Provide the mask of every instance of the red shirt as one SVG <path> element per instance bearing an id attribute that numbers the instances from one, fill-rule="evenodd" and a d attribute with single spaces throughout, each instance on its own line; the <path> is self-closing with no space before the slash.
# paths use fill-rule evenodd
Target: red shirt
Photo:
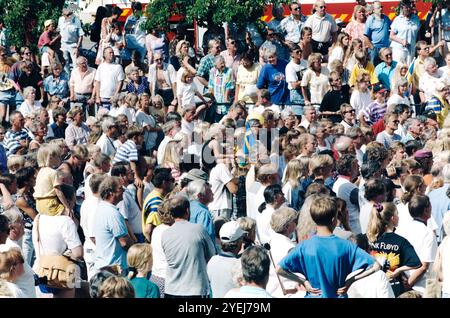
<path id="1" fill-rule="evenodd" d="M 383 131 L 384 131 L 385 127 L 384 122 L 384 118 L 383 118 L 379 120 L 372 126 L 373 133 L 374 135 L 375 136 Z"/>
<path id="2" fill-rule="evenodd" d="M 48 31 L 44 31 L 40 36 L 38 42 L 38 48 L 41 48 L 46 45 L 49 45 L 52 39 L 51 40 L 50 32 Z"/>

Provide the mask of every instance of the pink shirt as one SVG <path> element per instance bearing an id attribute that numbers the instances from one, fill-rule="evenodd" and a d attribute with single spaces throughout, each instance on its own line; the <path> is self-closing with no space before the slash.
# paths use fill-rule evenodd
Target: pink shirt
<path id="1" fill-rule="evenodd" d="M 81 73 L 80 69 L 77 67 L 72 70 L 69 85 L 70 83 L 70 87 L 74 87 L 74 92 L 77 94 L 89 94 L 93 92 L 93 88 L 95 75 L 96 70 L 90 67 L 89 66 L 87 70 L 85 73 Z"/>
<path id="2" fill-rule="evenodd" d="M 361 23 L 356 21 L 352 21 L 346 26 L 345 31 L 350 37 L 350 41 L 352 41 L 354 39 L 363 39 L 364 33 L 365 23 Z"/>

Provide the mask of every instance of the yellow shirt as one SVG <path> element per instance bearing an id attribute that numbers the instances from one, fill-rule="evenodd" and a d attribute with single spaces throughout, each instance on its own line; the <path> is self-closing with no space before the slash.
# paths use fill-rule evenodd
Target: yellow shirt
<path id="1" fill-rule="evenodd" d="M 377 76 L 375 72 L 375 68 L 373 64 L 370 62 L 368 62 L 365 68 L 360 68 L 359 64 L 355 64 L 352 70 L 349 81 L 349 84 L 351 87 L 356 85 L 356 81 L 360 73 L 364 71 L 370 74 L 370 81 L 372 85 L 378 83 L 379 81 Z"/>

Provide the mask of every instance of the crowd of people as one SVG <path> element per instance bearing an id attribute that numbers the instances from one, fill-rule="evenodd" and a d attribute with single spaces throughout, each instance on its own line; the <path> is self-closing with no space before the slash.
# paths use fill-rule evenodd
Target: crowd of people
<path id="1" fill-rule="evenodd" d="M 435 41 L 420 32 L 421 26 L 413 1 L 402 0 L 393 22 L 383 13 L 381 1 L 355 3 L 353 17 L 346 26 L 326 12 L 326 1 L 317 0 L 309 16 L 297 0 L 289 4 L 290 15 L 283 16 L 283 7 L 274 7 L 274 19 L 265 26 L 265 42 L 250 23 L 244 31 L 227 24 L 224 28 L 210 28 L 205 36 L 205 52 L 195 51 L 181 30 L 171 41 L 159 28 L 146 33 L 141 27 L 146 20 L 139 2 L 133 2 L 133 11 L 123 26 L 118 21 L 122 9 L 99 7 L 90 37 L 98 46 L 94 61 L 81 55 L 84 33 L 79 19 L 67 7 L 58 21 L 46 20 L 35 53 L 28 46 L 16 50 L 8 44 L 2 21 L 0 42 L 0 297 L 184 298 L 327 297 L 382 298 L 430 296 L 432 286 L 439 297 L 450 297 L 450 253 L 447 236 L 450 232 L 450 128 L 450 53 L 447 39 L 450 29 L 444 26 L 442 40 Z M 51 256 L 65 257 L 77 266 L 74 285 L 55 285 L 55 276 L 42 276 Z M 429 28 L 448 24 L 450 1 L 430 12 Z"/>

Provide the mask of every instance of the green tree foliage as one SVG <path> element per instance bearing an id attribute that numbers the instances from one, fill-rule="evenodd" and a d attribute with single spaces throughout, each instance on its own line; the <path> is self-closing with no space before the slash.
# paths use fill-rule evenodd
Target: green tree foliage
<path id="1" fill-rule="evenodd" d="M 265 0 L 154 0 L 146 6 L 146 14 L 148 19 L 145 28 L 148 30 L 156 28 L 167 28 L 169 24 L 168 19 L 173 14 L 180 14 L 185 17 L 186 21 L 191 24 L 194 19 L 201 26 L 221 25 L 223 22 L 234 23 L 238 26 L 243 26 L 249 22 L 255 22 L 262 16 L 264 7 L 268 2 Z M 282 1 L 277 0 L 270 3 L 278 3 Z"/>
<path id="2" fill-rule="evenodd" d="M 32 50 L 36 50 L 37 46 L 37 41 L 43 29 L 43 24 L 46 19 L 53 19 L 56 23 L 64 5 L 64 0 L 0 0 L 0 13 L 4 20 L 6 27 L 8 30 L 8 39 L 10 44 L 18 47 L 26 45 L 31 47 Z"/>

